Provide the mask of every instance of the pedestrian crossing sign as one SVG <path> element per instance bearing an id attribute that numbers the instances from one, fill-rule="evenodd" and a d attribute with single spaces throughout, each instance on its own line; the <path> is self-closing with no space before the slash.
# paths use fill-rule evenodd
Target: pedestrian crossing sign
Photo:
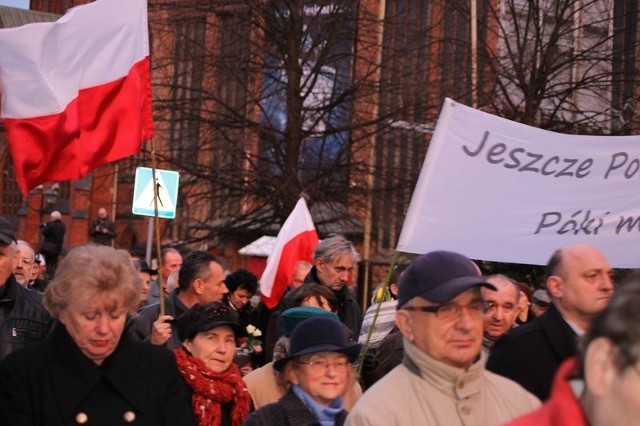
<path id="1" fill-rule="evenodd" d="M 156 186 L 157 192 L 157 201 L 158 217 L 169 219 L 175 218 L 179 183 L 179 173 L 174 171 L 157 169 L 155 171 L 155 183 L 153 179 L 153 172 L 151 168 L 143 167 L 136 168 L 132 210 L 133 214 L 148 216 L 155 216 L 154 195 L 154 185 Z"/>

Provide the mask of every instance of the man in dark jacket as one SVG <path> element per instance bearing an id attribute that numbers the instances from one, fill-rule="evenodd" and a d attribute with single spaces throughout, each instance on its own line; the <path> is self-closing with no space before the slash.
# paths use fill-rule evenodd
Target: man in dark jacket
<path id="1" fill-rule="evenodd" d="M 51 278 L 55 272 L 57 265 L 58 258 L 62 250 L 66 229 L 64 224 L 61 220 L 61 214 L 58 210 L 51 212 L 51 221 L 41 224 L 41 232 L 44 238 L 40 251 L 44 255 L 46 263 L 48 276 Z"/>
<path id="2" fill-rule="evenodd" d="M 116 235 L 114 224 L 111 220 L 108 219 L 106 209 L 100 208 L 98 212 L 98 218 L 93 221 L 89 229 L 89 235 L 93 243 L 103 245 L 112 246 L 112 242 Z"/>
<path id="3" fill-rule="evenodd" d="M 223 268 L 216 260 L 215 256 L 205 251 L 193 251 L 186 256 L 179 272 L 178 289 L 169 294 L 165 302 L 165 315 L 160 315 L 160 307 L 159 302 L 148 306 L 129 321 L 127 330 L 132 340 L 149 342 L 156 345 L 164 345 L 171 350 L 178 348 L 182 343 L 178 337 L 176 319 L 190 308 L 197 303 L 208 303 L 221 300 L 228 291 L 224 281 L 225 277 Z"/>
<path id="4" fill-rule="evenodd" d="M 42 305 L 42 296 L 38 293 L 24 287 L 18 283 L 12 273 L 16 249 L 16 243 L 14 227 L 6 218 L 0 216 L 0 360 L 15 350 L 37 341 L 43 340 L 52 328 L 53 320 Z"/>
<path id="5" fill-rule="evenodd" d="M 612 270 L 603 254 L 593 246 L 582 244 L 559 249 L 552 256 L 547 265 L 547 275 L 546 286 L 553 302 L 546 313 L 527 324 L 514 329 L 502 337 L 493 347 L 487 365 L 487 369 L 516 381 L 543 401 L 548 398 L 553 377 L 560 364 L 566 359 L 576 354 L 578 336 L 588 331 L 594 318 L 606 307 L 613 293 L 614 288 L 611 279 Z"/>
<path id="6" fill-rule="evenodd" d="M 354 266 L 359 260 L 359 256 L 351 242 L 340 235 L 333 235 L 321 241 L 316 247 L 313 254 L 314 265 L 305 279 L 303 286 L 312 283 L 318 283 L 329 287 L 334 293 L 338 301 L 338 317 L 352 332 L 354 337 L 359 335 L 362 319 L 362 311 L 347 284 Z M 299 288 L 288 292 L 283 299 L 279 308 L 281 313 L 292 307 L 294 298 Z"/>

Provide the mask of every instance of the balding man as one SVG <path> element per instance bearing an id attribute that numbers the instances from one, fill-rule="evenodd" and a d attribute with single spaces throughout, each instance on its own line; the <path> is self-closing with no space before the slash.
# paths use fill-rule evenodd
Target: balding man
<path id="1" fill-rule="evenodd" d="M 106 209 L 100 208 L 98 212 L 98 218 L 93 221 L 89 229 L 89 235 L 93 243 L 102 245 L 113 246 L 113 241 L 116 236 L 114 223 L 110 220 L 108 218 Z"/>
<path id="2" fill-rule="evenodd" d="M 180 252 L 174 248 L 164 248 L 161 253 L 162 259 L 161 268 L 157 271 L 162 277 L 162 282 L 165 287 L 164 288 L 165 295 L 169 294 L 168 280 L 171 275 L 179 271 L 183 262 L 183 258 Z M 147 304 L 150 305 L 154 303 L 158 303 L 160 300 L 160 280 L 159 278 L 151 282 L 150 288 L 147 299 Z"/>
<path id="3" fill-rule="evenodd" d="M 24 287 L 28 287 L 34 265 L 35 255 L 34 251 L 28 243 L 22 240 L 17 240 L 16 247 L 16 252 L 14 261 L 13 272 L 15 278 L 18 283 Z"/>
<path id="4" fill-rule="evenodd" d="M 518 303 L 520 296 L 520 290 L 517 283 L 509 277 L 501 274 L 486 276 L 486 281 L 494 286 L 496 290 L 486 287 L 481 288 L 482 297 L 485 304 L 484 323 L 483 349 L 488 353 L 495 342 L 512 328 L 516 320 L 518 313 Z"/>
<path id="5" fill-rule="evenodd" d="M 612 270 L 605 256 L 595 247 L 583 244 L 558 249 L 551 257 L 547 265 L 547 275 L 546 286 L 551 298 L 551 305 L 545 314 L 527 324 L 517 328 L 508 333 L 494 345 L 487 365 L 488 369 L 516 381 L 543 400 L 548 398 L 553 377 L 560 363 L 569 357 L 575 355 L 577 337 L 588 331 L 596 315 L 604 310 L 613 294 L 614 288 L 611 278 Z"/>

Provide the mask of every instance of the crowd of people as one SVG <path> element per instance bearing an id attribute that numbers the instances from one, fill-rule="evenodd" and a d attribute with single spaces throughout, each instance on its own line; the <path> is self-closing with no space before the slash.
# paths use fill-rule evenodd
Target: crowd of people
<path id="1" fill-rule="evenodd" d="M 48 276 L 45 264 L 51 260 L 38 254 L 24 241 L 18 240 L 10 220 L 0 217 L 0 425 L 138 424 L 171 425 L 494 425 L 633 425 L 640 412 L 637 390 L 640 385 L 640 277 L 613 287 L 612 269 L 603 253 L 589 244 L 566 246 L 551 254 L 546 270 L 546 280 L 534 289 L 503 274 L 483 276 L 479 265 L 461 254 L 447 251 L 430 251 L 391 271 L 389 284 L 375 291 L 364 316 L 349 284 L 359 257 L 351 241 L 337 234 L 320 240 L 313 254 L 313 262 L 296 262 L 290 286 L 276 309 L 253 300 L 259 288 L 258 278 L 247 270 L 226 271 L 221 260 L 207 251 L 182 252 L 166 247 L 157 270 L 113 247 L 113 225 L 102 211 L 91 228 L 93 243 L 71 248 Z"/>

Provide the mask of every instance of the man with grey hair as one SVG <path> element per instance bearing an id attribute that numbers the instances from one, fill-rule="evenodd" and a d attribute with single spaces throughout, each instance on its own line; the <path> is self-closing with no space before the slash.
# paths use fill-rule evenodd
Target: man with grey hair
<path id="1" fill-rule="evenodd" d="M 498 425 L 537 408 L 541 402 L 516 383 L 485 370 L 486 355 L 482 350 L 484 304 L 481 295 L 481 287 L 496 288 L 483 279 L 470 259 L 460 254 L 446 251 L 434 251 L 419 257 L 410 264 L 400 278 L 395 322 L 403 337 L 404 357 L 401 363 L 366 391 L 350 412 L 346 421 L 346 426 L 401 425 Z"/>
<path id="2" fill-rule="evenodd" d="M 18 283 L 24 287 L 28 287 L 34 265 L 35 253 L 29 244 L 23 240 L 17 240 L 15 260 L 13 270 L 14 277 Z"/>
<path id="3" fill-rule="evenodd" d="M 42 295 L 26 288 L 19 284 L 12 273 L 16 254 L 15 227 L 5 218 L 0 216 L 0 360 L 15 350 L 45 338 L 53 325 L 53 321 L 51 317 L 42 305 Z"/>
<path id="4" fill-rule="evenodd" d="M 481 289 L 482 298 L 485 304 L 484 323 L 483 349 L 488 353 L 493 345 L 499 338 L 510 330 L 514 326 L 518 312 L 518 302 L 520 295 L 520 289 L 515 281 L 503 274 L 498 274 L 485 277 L 485 280 L 494 286 L 495 290 L 485 287 Z"/>
<path id="5" fill-rule="evenodd" d="M 61 213 L 58 211 L 53 211 L 50 216 L 51 220 L 49 222 L 41 224 L 41 232 L 44 238 L 40 251 L 44 255 L 46 263 L 48 276 L 51 277 L 55 272 L 57 265 L 58 258 L 62 251 L 66 229 L 64 224 L 61 219 Z"/>
<path id="6" fill-rule="evenodd" d="M 356 338 L 359 334 L 362 320 L 362 310 L 347 285 L 355 265 L 359 260 L 359 256 L 351 242 L 341 235 L 332 235 L 318 243 L 313 254 L 314 264 L 305 279 L 303 286 L 312 283 L 318 283 L 329 287 L 334 293 L 338 302 L 338 317 L 353 333 L 352 338 Z M 293 306 L 293 301 L 301 287 L 285 294 L 279 308 L 281 313 Z"/>

